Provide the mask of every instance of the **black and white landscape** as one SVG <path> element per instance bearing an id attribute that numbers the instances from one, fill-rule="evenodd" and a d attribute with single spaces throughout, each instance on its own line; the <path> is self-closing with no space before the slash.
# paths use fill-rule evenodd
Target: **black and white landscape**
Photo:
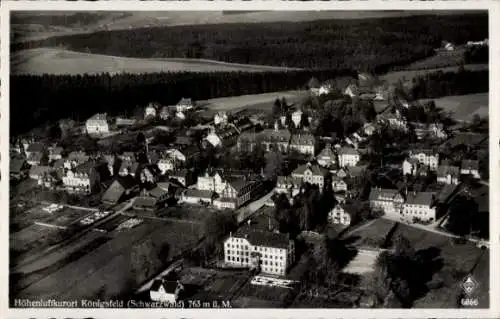
<path id="1" fill-rule="evenodd" d="M 306 12 L 264 11 L 121 12 L 11 11 L 10 82 L 10 218 L 9 303 L 12 308 L 395 308 L 489 308 L 489 82 L 488 11 L 435 11 Z"/>

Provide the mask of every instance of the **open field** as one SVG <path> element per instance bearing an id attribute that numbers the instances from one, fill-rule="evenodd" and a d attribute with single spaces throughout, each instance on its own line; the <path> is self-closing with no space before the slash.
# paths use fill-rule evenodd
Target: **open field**
<path id="1" fill-rule="evenodd" d="M 407 81 L 411 82 L 413 78 L 414 78 L 439 71 L 446 72 L 457 72 L 459 67 L 457 66 L 452 66 L 450 67 L 446 67 L 429 69 L 421 70 L 414 70 L 398 71 L 390 72 L 386 74 L 381 76 L 380 79 L 388 82 L 389 83 L 395 83 L 400 80 Z M 465 70 L 476 71 L 489 69 L 489 64 L 468 64 L 464 66 Z"/>
<path id="2" fill-rule="evenodd" d="M 452 112 L 456 120 L 463 121 L 470 121 L 475 114 L 476 114 L 483 118 L 489 116 L 489 93 L 480 93 L 478 94 L 474 94 L 458 96 L 450 96 L 434 99 L 437 107 L 442 108 L 446 112 Z M 423 103 L 428 100 L 419 100 Z"/>
<path id="3" fill-rule="evenodd" d="M 47 218 L 38 221 L 48 224 L 66 227 L 71 225 L 82 219 L 87 216 L 94 214 L 86 210 L 77 209 L 68 207 L 65 207 L 59 211 L 52 214 Z"/>
<path id="4" fill-rule="evenodd" d="M 235 72 L 239 71 L 252 72 L 279 71 L 292 70 L 290 68 L 244 64 L 228 63 L 211 60 L 174 58 L 170 59 L 152 59 L 130 58 L 97 54 L 83 53 L 56 48 L 38 48 L 16 52 L 11 57 L 11 70 L 13 74 L 33 74 L 38 75 L 47 74 L 66 75 L 88 74 L 111 73 L 131 73 L 135 74 L 142 73 L 173 72 Z"/>
<path id="5" fill-rule="evenodd" d="M 130 267 L 134 267 L 133 247 L 137 246 L 149 241 L 159 245 L 168 244 L 168 256 L 161 256 L 162 260 L 166 261 L 197 242 L 200 232 L 195 226 L 182 224 L 153 221 L 148 221 L 132 229 L 125 231 L 108 233 L 112 238 L 105 243 L 97 247 L 78 259 L 68 264 L 33 284 L 19 293 L 21 297 L 54 298 L 65 300 L 98 296 L 104 298 L 118 295 L 126 291 L 133 290 L 137 284 L 130 276 L 132 272 Z M 153 272 L 158 271 L 164 266 L 158 260 L 151 266 Z M 145 275 L 140 272 L 140 276 Z"/>
<path id="6" fill-rule="evenodd" d="M 452 66 L 456 66 L 461 65 L 464 61 L 464 57 L 465 49 L 459 48 L 453 51 L 439 51 L 434 55 L 430 57 L 420 60 L 409 65 L 404 69 L 411 70 L 432 69 Z"/>
<path id="7" fill-rule="evenodd" d="M 221 111 L 228 111 L 235 112 L 244 109 L 258 109 L 267 110 L 271 112 L 274 101 L 278 98 L 284 98 L 290 103 L 297 102 L 307 95 L 307 91 L 286 91 L 282 92 L 275 92 L 251 95 L 245 95 L 230 97 L 217 98 L 204 101 L 199 101 L 200 104 L 204 104 L 206 108 L 214 112 Z"/>
<path id="8" fill-rule="evenodd" d="M 384 219 L 377 219 L 368 226 L 366 227 L 360 227 L 349 235 L 348 237 L 358 238 L 357 241 L 360 245 L 375 248 L 379 246 L 379 244 L 383 242 L 389 232 L 393 227 L 395 223 Z"/>
<path id="9" fill-rule="evenodd" d="M 200 11 L 150 12 L 144 11 L 126 12 L 89 12 L 79 18 L 72 11 L 62 12 L 54 11 L 34 14 L 30 11 L 16 13 L 12 21 L 12 26 L 15 36 L 14 41 L 19 42 L 42 39 L 58 35 L 66 35 L 88 33 L 104 30 L 117 30 L 147 27 L 206 24 L 239 23 L 257 23 L 279 21 L 289 21 L 293 22 L 328 19 L 358 19 L 392 17 L 397 17 L 419 14 L 429 14 L 424 11 L 417 12 L 399 11 L 358 11 L 317 11 L 313 13 L 305 11 L 260 11 L 256 12 L 240 11 Z M 72 18 L 64 20 L 64 15 Z"/>

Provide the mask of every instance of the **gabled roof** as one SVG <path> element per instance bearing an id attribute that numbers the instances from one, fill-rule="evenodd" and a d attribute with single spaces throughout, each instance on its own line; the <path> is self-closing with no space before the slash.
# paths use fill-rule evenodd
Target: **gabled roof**
<path id="1" fill-rule="evenodd" d="M 157 186 L 157 187 L 154 188 L 148 191 L 147 190 L 148 195 L 155 198 L 159 198 L 168 194 L 168 192 L 162 188 Z"/>
<path id="2" fill-rule="evenodd" d="M 90 173 L 96 166 L 96 162 L 92 160 L 90 160 L 86 162 L 79 165 L 74 168 L 73 169 L 74 172 L 90 174 Z"/>
<path id="3" fill-rule="evenodd" d="M 214 197 L 215 195 L 215 193 L 211 191 L 207 190 L 187 189 L 184 192 L 184 196 L 188 197 L 201 198 L 209 199 Z"/>
<path id="4" fill-rule="evenodd" d="M 45 151 L 46 147 L 43 143 L 36 142 L 31 144 L 30 144 L 27 149 L 27 152 L 39 152 L 41 153 Z"/>
<path id="5" fill-rule="evenodd" d="M 157 199 L 153 197 L 147 196 L 140 196 L 136 198 L 133 206 L 136 207 L 154 207 L 157 203 Z"/>
<path id="6" fill-rule="evenodd" d="M 255 182 L 238 179 L 237 180 L 229 181 L 229 185 L 237 192 L 239 192 L 246 187 L 250 185 L 255 183 Z"/>
<path id="7" fill-rule="evenodd" d="M 432 192 L 420 192 L 416 193 L 410 192 L 412 193 L 408 193 L 406 200 L 406 204 L 411 205 L 421 205 L 430 206 L 433 204 L 434 200 L 434 193 Z"/>
<path id="8" fill-rule="evenodd" d="M 279 130 L 271 129 L 265 129 L 260 133 L 260 137 L 261 135 L 265 141 L 272 142 L 289 142 L 291 137 L 291 133 L 286 129 L 277 129 Z"/>
<path id="9" fill-rule="evenodd" d="M 101 200 L 105 202 L 113 203 L 117 203 L 125 192 L 125 190 L 130 189 L 136 185 L 138 185 L 136 181 L 133 177 L 129 176 L 123 177 L 119 176 L 114 180 L 110 186 L 105 192 Z"/>
<path id="10" fill-rule="evenodd" d="M 13 173 L 20 173 L 23 167 L 26 163 L 26 160 L 25 160 L 21 158 L 14 158 L 10 160 L 10 172 Z"/>
<path id="11" fill-rule="evenodd" d="M 397 189 L 386 189 L 372 188 L 370 192 L 369 199 L 370 201 L 379 200 L 387 200 L 392 199 L 399 194 L 400 195 L 402 196 Z"/>
<path id="12" fill-rule="evenodd" d="M 458 166 L 446 165 L 440 165 L 438 168 L 437 172 L 437 176 L 442 176 L 440 177 L 447 176 L 449 173 L 451 176 L 455 176 L 458 177 L 460 174 L 460 169 Z"/>
<path id="13" fill-rule="evenodd" d="M 292 135 L 291 139 L 290 144 L 303 145 L 314 145 L 315 143 L 315 136 L 310 133 L 305 132 L 301 133 Z"/>
<path id="14" fill-rule="evenodd" d="M 252 245 L 257 246 L 261 246 L 277 248 L 288 248 L 290 240 L 288 235 L 280 233 L 269 232 L 252 229 L 248 227 L 242 227 L 231 237 L 244 238 L 249 241 Z"/>
<path id="15" fill-rule="evenodd" d="M 326 146 L 317 156 L 317 158 L 324 157 L 326 157 L 331 158 L 336 156 L 334 152 L 331 148 L 332 147 Z"/>
<path id="16" fill-rule="evenodd" d="M 29 175 L 34 175 L 39 176 L 45 174 L 47 174 L 53 171 L 53 168 L 49 166 L 32 166 L 30 169 Z"/>
<path id="17" fill-rule="evenodd" d="M 97 113 L 95 114 L 86 121 L 107 121 L 107 113 Z"/>
<path id="18" fill-rule="evenodd" d="M 303 175 L 308 169 L 312 171 L 313 175 L 318 175 L 325 176 L 328 172 L 329 171 L 325 169 L 316 164 L 307 163 L 299 166 L 291 173 L 294 174 L 299 175 Z"/>
<path id="19" fill-rule="evenodd" d="M 338 151 L 339 155 L 359 155 L 359 151 L 351 147 L 341 147 Z"/>
<path id="20" fill-rule="evenodd" d="M 287 185 L 291 184 L 296 185 L 300 185 L 302 182 L 303 181 L 299 178 L 298 178 L 291 176 L 278 176 L 277 179 L 277 184 L 287 184 Z"/>
<path id="21" fill-rule="evenodd" d="M 478 170 L 479 168 L 479 161 L 477 160 L 462 160 L 461 165 L 461 169 L 472 170 Z"/>

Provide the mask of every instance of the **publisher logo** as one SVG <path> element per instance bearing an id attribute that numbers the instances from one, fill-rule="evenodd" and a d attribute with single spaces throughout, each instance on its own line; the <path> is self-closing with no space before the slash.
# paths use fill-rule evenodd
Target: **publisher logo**
<path id="1" fill-rule="evenodd" d="M 464 292 L 467 296 L 471 296 L 477 289 L 479 287 L 479 283 L 476 281 L 472 275 L 468 275 L 463 281 L 462 284 L 462 288 Z"/>

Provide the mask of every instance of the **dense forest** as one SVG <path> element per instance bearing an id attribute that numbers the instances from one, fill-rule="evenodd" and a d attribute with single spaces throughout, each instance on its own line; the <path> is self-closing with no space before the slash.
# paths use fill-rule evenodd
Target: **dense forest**
<path id="1" fill-rule="evenodd" d="M 427 74 L 413 79 L 412 99 L 416 99 L 437 98 L 445 96 L 473 94 L 488 92 L 489 90 L 489 70 L 473 71 L 464 70 L 461 66 L 457 72 L 444 72 L 440 71 Z"/>
<path id="2" fill-rule="evenodd" d="M 107 112 L 111 114 L 122 114 L 133 109 L 137 106 L 145 106 L 148 102 L 156 101 L 164 105 L 176 104 L 182 97 L 190 97 L 195 100 L 205 100 L 210 98 L 300 89 L 304 88 L 311 77 L 315 77 L 323 81 L 340 76 L 356 76 L 355 72 L 349 70 L 337 71 L 303 71 L 246 73 L 242 72 L 214 73 L 173 73 L 101 75 L 45 75 L 41 76 L 23 75 L 11 76 L 10 84 L 11 126 L 11 134 L 23 133 L 44 122 L 69 117 L 84 119 L 98 112 Z"/>
<path id="3" fill-rule="evenodd" d="M 326 20 L 303 22 L 282 22 L 251 24 L 233 24 L 201 25 L 143 28 L 128 30 L 101 31 L 90 34 L 58 36 L 42 40 L 13 44 L 11 50 L 15 51 L 28 48 L 60 46 L 77 51 L 130 57 L 153 58 L 202 58 L 237 63 L 282 66 L 306 68 L 337 69 L 353 68 L 359 70 L 378 73 L 386 70 L 391 67 L 405 65 L 434 54 L 434 49 L 440 46 L 442 41 L 450 41 L 454 43 L 461 44 L 469 40 L 481 40 L 488 37 L 488 17 L 485 13 L 443 16 L 422 16 L 352 20 Z"/>

